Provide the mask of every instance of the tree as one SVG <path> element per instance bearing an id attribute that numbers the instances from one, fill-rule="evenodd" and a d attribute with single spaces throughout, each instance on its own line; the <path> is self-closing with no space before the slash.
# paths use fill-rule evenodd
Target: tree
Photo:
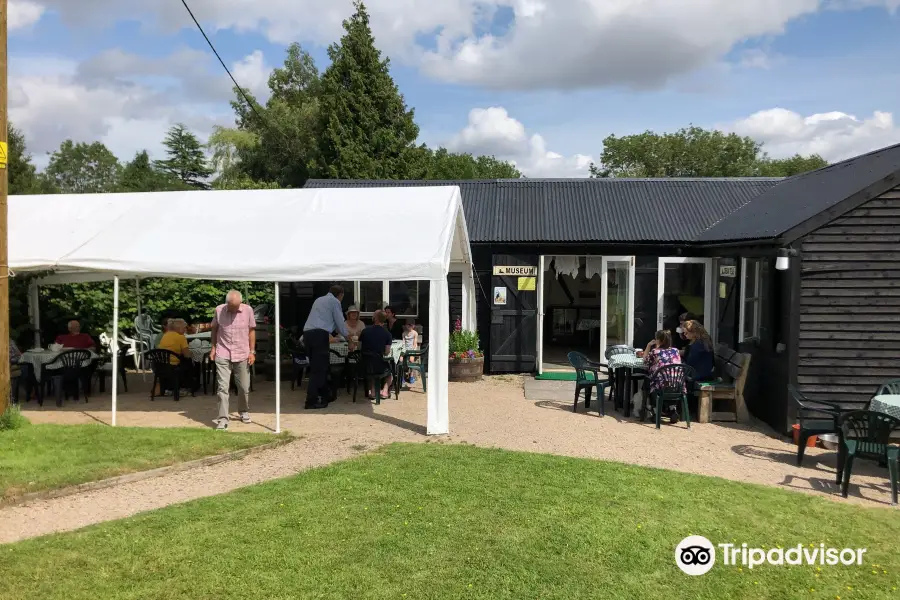
<path id="1" fill-rule="evenodd" d="M 213 182 L 213 189 L 276 189 L 280 187 L 276 181 L 259 182 L 252 179 L 242 168 L 241 152 L 251 152 L 259 148 L 259 139 L 253 132 L 245 130 L 216 127 L 210 137 L 207 146 L 212 153 L 211 163 L 217 176 Z"/>
<path id="2" fill-rule="evenodd" d="M 163 143 L 166 148 L 167 159 L 155 162 L 157 168 L 193 188 L 202 189 L 210 189 L 207 180 L 214 172 L 209 166 L 201 144 L 195 135 L 182 124 L 177 124 L 170 128 Z"/>
<path id="3" fill-rule="evenodd" d="M 182 190 L 191 188 L 170 174 L 159 170 L 151 160 L 146 149 L 136 153 L 135 157 L 123 167 L 119 183 L 119 191 L 126 192 L 149 192 Z"/>
<path id="4" fill-rule="evenodd" d="M 522 175 L 514 165 L 491 156 L 480 156 L 476 157 L 468 153 L 452 153 L 444 148 L 433 150 L 423 145 L 410 154 L 409 175 L 410 179 L 437 180 L 482 179 L 509 179 L 520 178 Z"/>
<path id="5" fill-rule="evenodd" d="M 61 144 L 60 148 L 51 155 L 45 174 L 50 183 L 62 193 L 105 193 L 115 191 L 119 179 L 120 165 L 118 160 L 104 144 L 97 142 L 90 144 L 81 142 L 76 144 L 71 140 L 66 140 Z"/>
<path id="6" fill-rule="evenodd" d="M 691 126 L 672 133 L 659 134 L 648 131 L 640 134 L 621 137 L 610 135 L 603 141 L 604 147 L 601 157 L 601 165 L 591 164 L 591 177 L 748 177 L 791 172 L 801 172 L 824 165 L 824 160 L 817 156 L 806 157 L 796 156 L 790 159 L 772 160 L 762 150 L 762 144 L 749 137 Z"/>
<path id="7" fill-rule="evenodd" d="M 40 183 L 35 167 L 31 161 L 31 156 L 27 151 L 25 135 L 10 122 L 8 128 L 8 191 L 9 195 L 40 193 Z"/>
<path id="8" fill-rule="evenodd" d="M 224 141 L 232 146 L 236 156 L 228 159 L 233 163 L 235 158 L 239 159 L 238 169 L 251 181 L 277 182 L 281 187 L 302 187 L 310 176 L 310 166 L 314 164 L 317 153 L 317 131 L 320 83 L 320 76 L 313 59 L 298 43 L 289 45 L 283 67 L 274 69 L 269 78 L 270 99 L 262 107 L 246 89 L 241 95 L 236 89 L 237 99 L 231 103 L 237 115 L 236 121 L 238 131 L 245 134 L 244 138 L 221 132 L 216 142 Z M 217 168 L 221 168 L 221 154 Z"/>
<path id="9" fill-rule="evenodd" d="M 822 168 L 828 165 L 827 161 L 819 155 L 815 154 L 805 157 L 796 153 L 794 156 L 782 159 L 772 159 L 765 157 L 759 162 L 759 176 L 776 177 L 789 177 L 798 174 Z"/>
<path id="10" fill-rule="evenodd" d="M 345 33 L 340 42 L 329 47 L 328 53 L 332 62 L 322 77 L 319 120 L 319 152 L 316 171 L 319 177 L 330 178 L 402 179 L 408 177 L 408 160 L 410 153 L 415 151 L 415 141 L 420 130 L 414 121 L 414 111 L 408 108 L 389 72 L 389 61 L 381 57 L 370 28 L 368 13 L 363 3 L 358 0 L 354 3 L 355 13 L 343 23 Z"/>

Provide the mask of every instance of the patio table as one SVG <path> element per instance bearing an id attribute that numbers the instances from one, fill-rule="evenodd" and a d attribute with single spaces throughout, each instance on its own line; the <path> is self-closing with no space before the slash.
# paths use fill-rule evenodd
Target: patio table
<path id="1" fill-rule="evenodd" d="M 636 371 L 642 371 L 646 368 L 643 358 L 637 356 L 632 352 L 611 356 L 608 361 L 608 365 L 613 372 L 616 379 L 616 390 L 615 407 L 621 406 L 624 409 L 632 392 L 634 380 L 633 377 Z"/>
<path id="2" fill-rule="evenodd" d="M 202 332 L 191 334 L 187 334 L 185 337 L 189 340 L 193 340 L 197 339 L 202 340 L 211 340 L 211 331 Z"/>
<path id="3" fill-rule="evenodd" d="M 870 410 L 882 413 L 896 418 L 900 418 L 900 395 L 878 395 L 871 399 L 870 406 Z"/>
<path id="4" fill-rule="evenodd" d="M 33 349 L 23 353 L 20 359 L 20 364 L 24 363 L 28 363 L 32 365 L 35 379 L 39 382 L 41 381 L 42 366 L 53 361 L 63 352 L 70 349 L 65 349 L 61 351 L 55 351 L 40 349 L 41 350 Z M 91 358 L 83 363 L 82 367 L 89 367 L 92 362 L 100 358 L 97 354 L 91 352 Z"/>
<path id="5" fill-rule="evenodd" d="M 334 350 L 340 354 L 340 356 L 336 356 L 333 352 L 329 354 L 330 362 L 333 365 L 339 365 L 344 364 L 347 355 L 349 351 L 349 346 L 347 342 L 336 342 L 331 344 L 330 345 L 330 349 Z M 402 340 L 393 340 L 391 347 L 391 353 L 390 358 L 395 363 L 399 362 L 404 346 Z"/>

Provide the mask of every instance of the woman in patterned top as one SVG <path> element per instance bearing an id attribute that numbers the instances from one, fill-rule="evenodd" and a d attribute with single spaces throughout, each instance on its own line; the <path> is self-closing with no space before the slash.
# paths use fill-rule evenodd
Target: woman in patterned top
<path id="1" fill-rule="evenodd" d="M 649 384 L 648 391 L 651 396 L 661 388 L 661 383 L 656 376 L 659 369 L 665 366 L 675 364 L 681 364 L 681 356 L 679 350 L 672 347 L 672 341 L 671 334 L 664 330 L 658 330 L 655 335 L 655 339 L 648 344 L 644 353 L 644 361 L 648 371 L 648 376 L 645 381 Z M 665 416 L 669 417 L 674 424 L 678 419 L 677 409 L 673 406 L 667 406 Z"/>

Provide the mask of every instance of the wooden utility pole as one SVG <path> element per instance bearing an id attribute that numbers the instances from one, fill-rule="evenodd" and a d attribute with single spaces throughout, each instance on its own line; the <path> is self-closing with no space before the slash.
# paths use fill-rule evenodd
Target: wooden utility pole
<path id="1" fill-rule="evenodd" d="M 8 207 L 7 203 L 8 189 L 8 89 L 8 65 L 7 61 L 8 43 L 8 0 L 0 0 L 0 415 L 6 411 L 10 396 L 10 371 L 9 348 L 10 331 L 9 326 Z"/>

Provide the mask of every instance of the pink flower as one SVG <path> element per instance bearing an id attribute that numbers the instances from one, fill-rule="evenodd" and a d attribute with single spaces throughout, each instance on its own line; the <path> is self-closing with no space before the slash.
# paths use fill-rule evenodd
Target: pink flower
<path id="1" fill-rule="evenodd" d="M 455 321 L 454 327 L 454 331 L 459 332 L 462 330 L 461 322 L 461 318 L 457 317 Z"/>

